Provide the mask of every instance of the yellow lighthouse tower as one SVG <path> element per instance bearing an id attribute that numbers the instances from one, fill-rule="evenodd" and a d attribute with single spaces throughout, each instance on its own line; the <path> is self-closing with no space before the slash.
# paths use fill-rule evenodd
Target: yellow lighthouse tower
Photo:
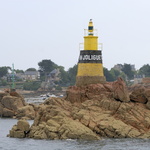
<path id="1" fill-rule="evenodd" d="M 84 36 L 84 50 L 81 50 L 80 53 L 78 64 L 78 68 L 77 72 L 76 83 L 77 86 L 87 85 L 90 84 L 103 83 L 106 81 L 105 77 L 103 73 L 102 56 L 102 54 L 101 50 L 98 50 L 98 36 L 96 36 L 94 35 L 94 31 L 92 19 L 90 19 L 88 27 L 88 32 L 86 36 Z"/>

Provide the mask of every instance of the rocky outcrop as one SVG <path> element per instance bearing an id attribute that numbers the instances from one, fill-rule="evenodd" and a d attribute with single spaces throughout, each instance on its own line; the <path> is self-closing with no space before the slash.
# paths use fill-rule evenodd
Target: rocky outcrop
<path id="1" fill-rule="evenodd" d="M 150 102 L 149 103 L 150 99 L 150 85 L 148 83 L 144 82 L 143 84 L 137 84 L 130 87 L 129 88 L 130 96 L 130 100 L 134 102 L 137 102 L 145 104 L 148 106 Z"/>
<path id="2" fill-rule="evenodd" d="M 34 119 L 37 109 L 37 106 L 32 104 L 29 104 L 25 103 L 24 99 L 21 95 L 16 92 L 11 92 L 7 91 L 5 92 L 0 92 L 0 116 L 3 117 L 19 118 Z"/>
<path id="3" fill-rule="evenodd" d="M 144 104 L 148 102 L 146 101 L 148 101 L 146 97 L 145 92 L 146 89 L 142 86 L 138 88 L 137 88 L 133 91 L 132 92 L 130 95 L 130 99 L 133 101 L 137 102 L 144 103 Z"/>
<path id="4" fill-rule="evenodd" d="M 15 125 L 12 127 L 12 131 L 11 129 L 8 136 L 10 137 L 21 138 L 27 137 L 30 131 L 30 127 L 29 123 L 25 120 L 19 120 L 17 123 L 17 125 Z"/>
<path id="5" fill-rule="evenodd" d="M 146 105 L 149 110 L 150 108 L 150 88 L 148 89 L 146 89 L 145 92 L 145 97 L 147 98 L 147 102 Z"/>
<path id="6" fill-rule="evenodd" d="M 36 113 L 38 110 L 38 106 L 34 104 L 27 104 L 26 106 L 22 107 L 20 107 L 17 111 L 16 118 L 20 119 L 23 118 L 28 120 L 32 119 L 30 120 L 34 120 Z"/>
<path id="7" fill-rule="evenodd" d="M 100 139 L 100 137 L 94 133 L 91 129 L 82 124 L 79 120 L 75 120 L 71 118 L 71 111 L 72 107 L 71 103 L 66 101 L 66 100 L 58 98 L 51 98 L 47 100 L 46 101 L 43 105 L 40 105 L 39 108 L 39 112 L 36 117 L 33 124 L 30 129 L 30 132 L 28 136 L 31 138 L 40 139 L 86 139 Z M 18 132 L 16 125 L 10 130 L 10 134 L 9 136 L 13 137 L 14 134 L 17 130 Z M 21 133 L 20 138 L 24 137 Z"/>
<path id="8" fill-rule="evenodd" d="M 120 138 L 150 138 L 150 110 L 146 109 L 146 107 L 144 104 L 129 102 L 131 103 L 126 103 L 109 99 L 105 99 L 99 100 L 95 99 L 91 100 L 86 100 L 85 102 L 78 104 L 73 104 L 63 99 L 57 98 L 49 98 L 44 104 L 40 106 L 39 111 L 35 119 L 33 124 L 30 129 L 29 137 L 37 139 L 78 139 L 100 139 L 101 137 Z M 10 132 L 15 133 L 14 126 Z"/>
<path id="9" fill-rule="evenodd" d="M 83 102 L 89 99 L 95 99 L 93 98 L 103 99 L 103 97 L 114 99 L 124 102 L 128 102 L 130 101 L 129 96 L 129 94 L 126 86 L 124 82 L 121 78 L 118 78 L 118 80 L 114 82 L 109 82 L 102 84 L 92 84 L 87 86 L 83 86 L 79 87 L 75 86 L 69 87 L 66 92 L 67 98 L 66 96 L 66 100 L 67 100 L 73 103 L 76 102 Z"/>
<path id="10" fill-rule="evenodd" d="M 130 100 L 128 91 L 125 83 L 122 78 L 118 78 L 117 81 L 113 82 L 112 84 L 113 98 L 116 98 L 114 99 L 119 100 L 123 102 L 129 102 Z"/>
<path id="11" fill-rule="evenodd" d="M 17 110 L 21 107 L 25 106 L 25 104 L 24 99 L 20 96 L 16 95 L 18 96 L 12 96 L 8 93 L 2 92 L 0 94 L 0 115 L 3 117 L 12 117 L 16 115 L 17 114 Z"/>
<path id="12" fill-rule="evenodd" d="M 114 83 L 97 84 L 79 87 L 73 86 L 68 88 L 66 96 L 67 95 L 65 99 L 59 98 L 51 98 L 47 99 L 44 103 L 38 106 L 39 110 L 35 117 L 33 125 L 30 127 L 28 137 L 38 139 L 84 139 L 97 140 L 103 137 L 116 138 L 150 138 L 150 111 L 147 105 L 148 101 L 146 104 L 138 101 L 129 101 L 129 96 L 126 90 L 125 84 L 120 79 Z M 10 135 L 13 135 L 17 130 L 13 127 L 11 131 L 10 130 Z M 149 91 L 145 91 L 145 95 L 148 100 L 150 95 Z M 19 136 L 22 137 L 22 135 Z"/>
<path id="13" fill-rule="evenodd" d="M 143 84 L 146 86 L 149 85 L 150 87 L 150 77 L 145 77 L 147 78 L 143 78 L 142 83 Z"/>

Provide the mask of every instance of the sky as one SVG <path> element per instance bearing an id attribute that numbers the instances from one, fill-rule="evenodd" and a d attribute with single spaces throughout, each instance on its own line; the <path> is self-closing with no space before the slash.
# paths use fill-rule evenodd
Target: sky
<path id="1" fill-rule="evenodd" d="M 66 70 L 78 63 L 78 59 L 80 51 L 79 44 L 83 43 L 84 29 L 87 29 L 89 20 L 93 19 L 94 28 L 98 30 L 99 43 L 103 43 L 103 49 L 102 53 L 103 57 L 103 66 L 110 69 L 116 64 L 135 64 L 135 68 L 138 69 L 145 64 L 150 64 L 150 0 L 0 0 L 0 67 L 5 66 L 9 66 L 11 67 L 14 62 L 15 69 L 25 70 L 29 68 L 35 68 L 39 70 L 38 63 L 45 59 L 49 59 L 58 65 L 64 66 Z"/>

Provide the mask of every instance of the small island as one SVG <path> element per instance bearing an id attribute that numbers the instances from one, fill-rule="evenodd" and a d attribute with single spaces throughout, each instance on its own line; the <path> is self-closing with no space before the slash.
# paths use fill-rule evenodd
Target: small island
<path id="1" fill-rule="evenodd" d="M 118 77 L 116 81 L 110 82 L 106 81 L 103 69 L 102 56 L 102 51 L 98 49 L 98 37 L 94 35 L 94 29 L 92 20 L 90 20 L 88 27 L 88 34 L 84 38 L 84 50 L 81 49 L 77 69 L 76 83 L 74 86 L 70 86 L 66 89 L 66 93 L 64 97 L 49 97 L 40 104 L 27 103 L 22 96 L 15 91 L 10 91 L 0 92 L 0 115 L 6 117 L 10 117 L 19 119 L 16 125 L 13 126 L 9 133 L 9 137 L 21 138 L 48 139 L 54 140 L 57 139 L 74 139 L 95 140 L 99 140 L 103 138 L 150 138 L 150 78 L 143 78 L 142 82 L 128 87 L 122 78 Z M 34 123 L 30 126 L 27 120 L 30 119 L 34 119 Z"/>

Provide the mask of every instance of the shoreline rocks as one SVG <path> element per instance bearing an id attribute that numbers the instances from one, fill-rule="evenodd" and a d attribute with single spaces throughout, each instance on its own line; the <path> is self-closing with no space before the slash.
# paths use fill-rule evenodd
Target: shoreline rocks
<path id="1" fill-rule="evenodd" d="M 135 99 L 130 100 L 131 97 L 136 97 L 141 92 L 137 92 L 131 91 L 131 95 L 128 93 L 124 82 L 120 78 L 116 82 L 101 84 L 93 84 L 86 86 L 79 87 L 75 86 L 69 87 L 66 93 L 66 98 L 57 98 L 55 97 L 47 99 L 46 101 L 38 106 L 33 125 L 29 128 L 29 132 L 27 137 L 37 139 L 79 139 L 94 140 L 98 140 L 104 137 L 107 138 L 150 138 L 150 101 L 150 90 L 145 88 L 143 92 L 148 102 L 138 101 L 132 101 Z M 14 126 L 10 131 L 10 136 L 17 132 Z M 22 135 L 19 136 L 22 137 Z"/>
<path id="2" fill-rule="evenodd" d="M 25 120 L 19 120 L 17 123 L 17 125 L 15 125 L 12 127 L 12 131 L 11 129 L 8 136 L 10 137 L 19 138 L 23 138 L 28 137 L 28 135 L 30 131 L 30 127 L 29 123 Z"/>
<path id="3" fill-rule="evenodd" d="M 23 118 L 30 119 L 34 119 L 35 117 L 35 116 L 37 109 L 38 106 L 37 106 L 33 104 L 27 104 L 22 96 L 16 92 L 11 92 L 5 91 L 7 92 L 0 92 L 0 116 L 3 117 L 17 118 L 19 119 L 25 117 Z"/>
<path id="4" fill-rule="evenodd" d="M 118 78 L 118 80 L 114 82 L 107 82 L 103 84 L 91 84 L 87 86 L 80 86 L 82 87 L 73 86 L 69 87 L 66 92 L 66 98 L 64 98 L 72 103 L 81 103 L 89 99 L 103 99 L 103 97 L 110 99 L 110 98 L 116 100 L 123 102 L 129 102 L 130 100 L 128 91 L 126 86 L 124 82 L 121 78 Z"/>
<path id="5" fill-rule="evenodd" d="M 86 86 L 76 87 L 78 86 L 72 86 L 67 89 L 65 98 L 61 98 L 53 97 L 49 98 L 39 105 L 29 104 L 19 108 L 18 107 L 16 116 L 19 118 L 34 118 L 34 122 L 31 127 L 28 126 L 26 121 L 19 120 L 17 124 L 10 131 L 9 137 L 25 138 L 24 137 L 39 139 L 49 139 L 53 140 L 58 139 L 75 139 L 98 140 L 104 137 L 105 138 L 150 138 L 150 88 L 142 85 L 137 85 L 130 88 L 130 94 L 128 91 L 123 80 L 119 77 L 118 80 L 114 82 L 107 82 L 103 84 L 93 84 Z M 8 95 L 2 94 L 7 97 Z"/>
<path id="6" fill-rule="evenodd" d="M 0 116 L 3 117 L 12 117 L 16 116 L 17 112 L 17 110 L 21 107 L 25 106 L 26 105 L 24 99 L 20 96 L 17 94 L 15 96 L 11 96 L 11 94 L 9 93 L 4 92 L 0 92 Z"/>

